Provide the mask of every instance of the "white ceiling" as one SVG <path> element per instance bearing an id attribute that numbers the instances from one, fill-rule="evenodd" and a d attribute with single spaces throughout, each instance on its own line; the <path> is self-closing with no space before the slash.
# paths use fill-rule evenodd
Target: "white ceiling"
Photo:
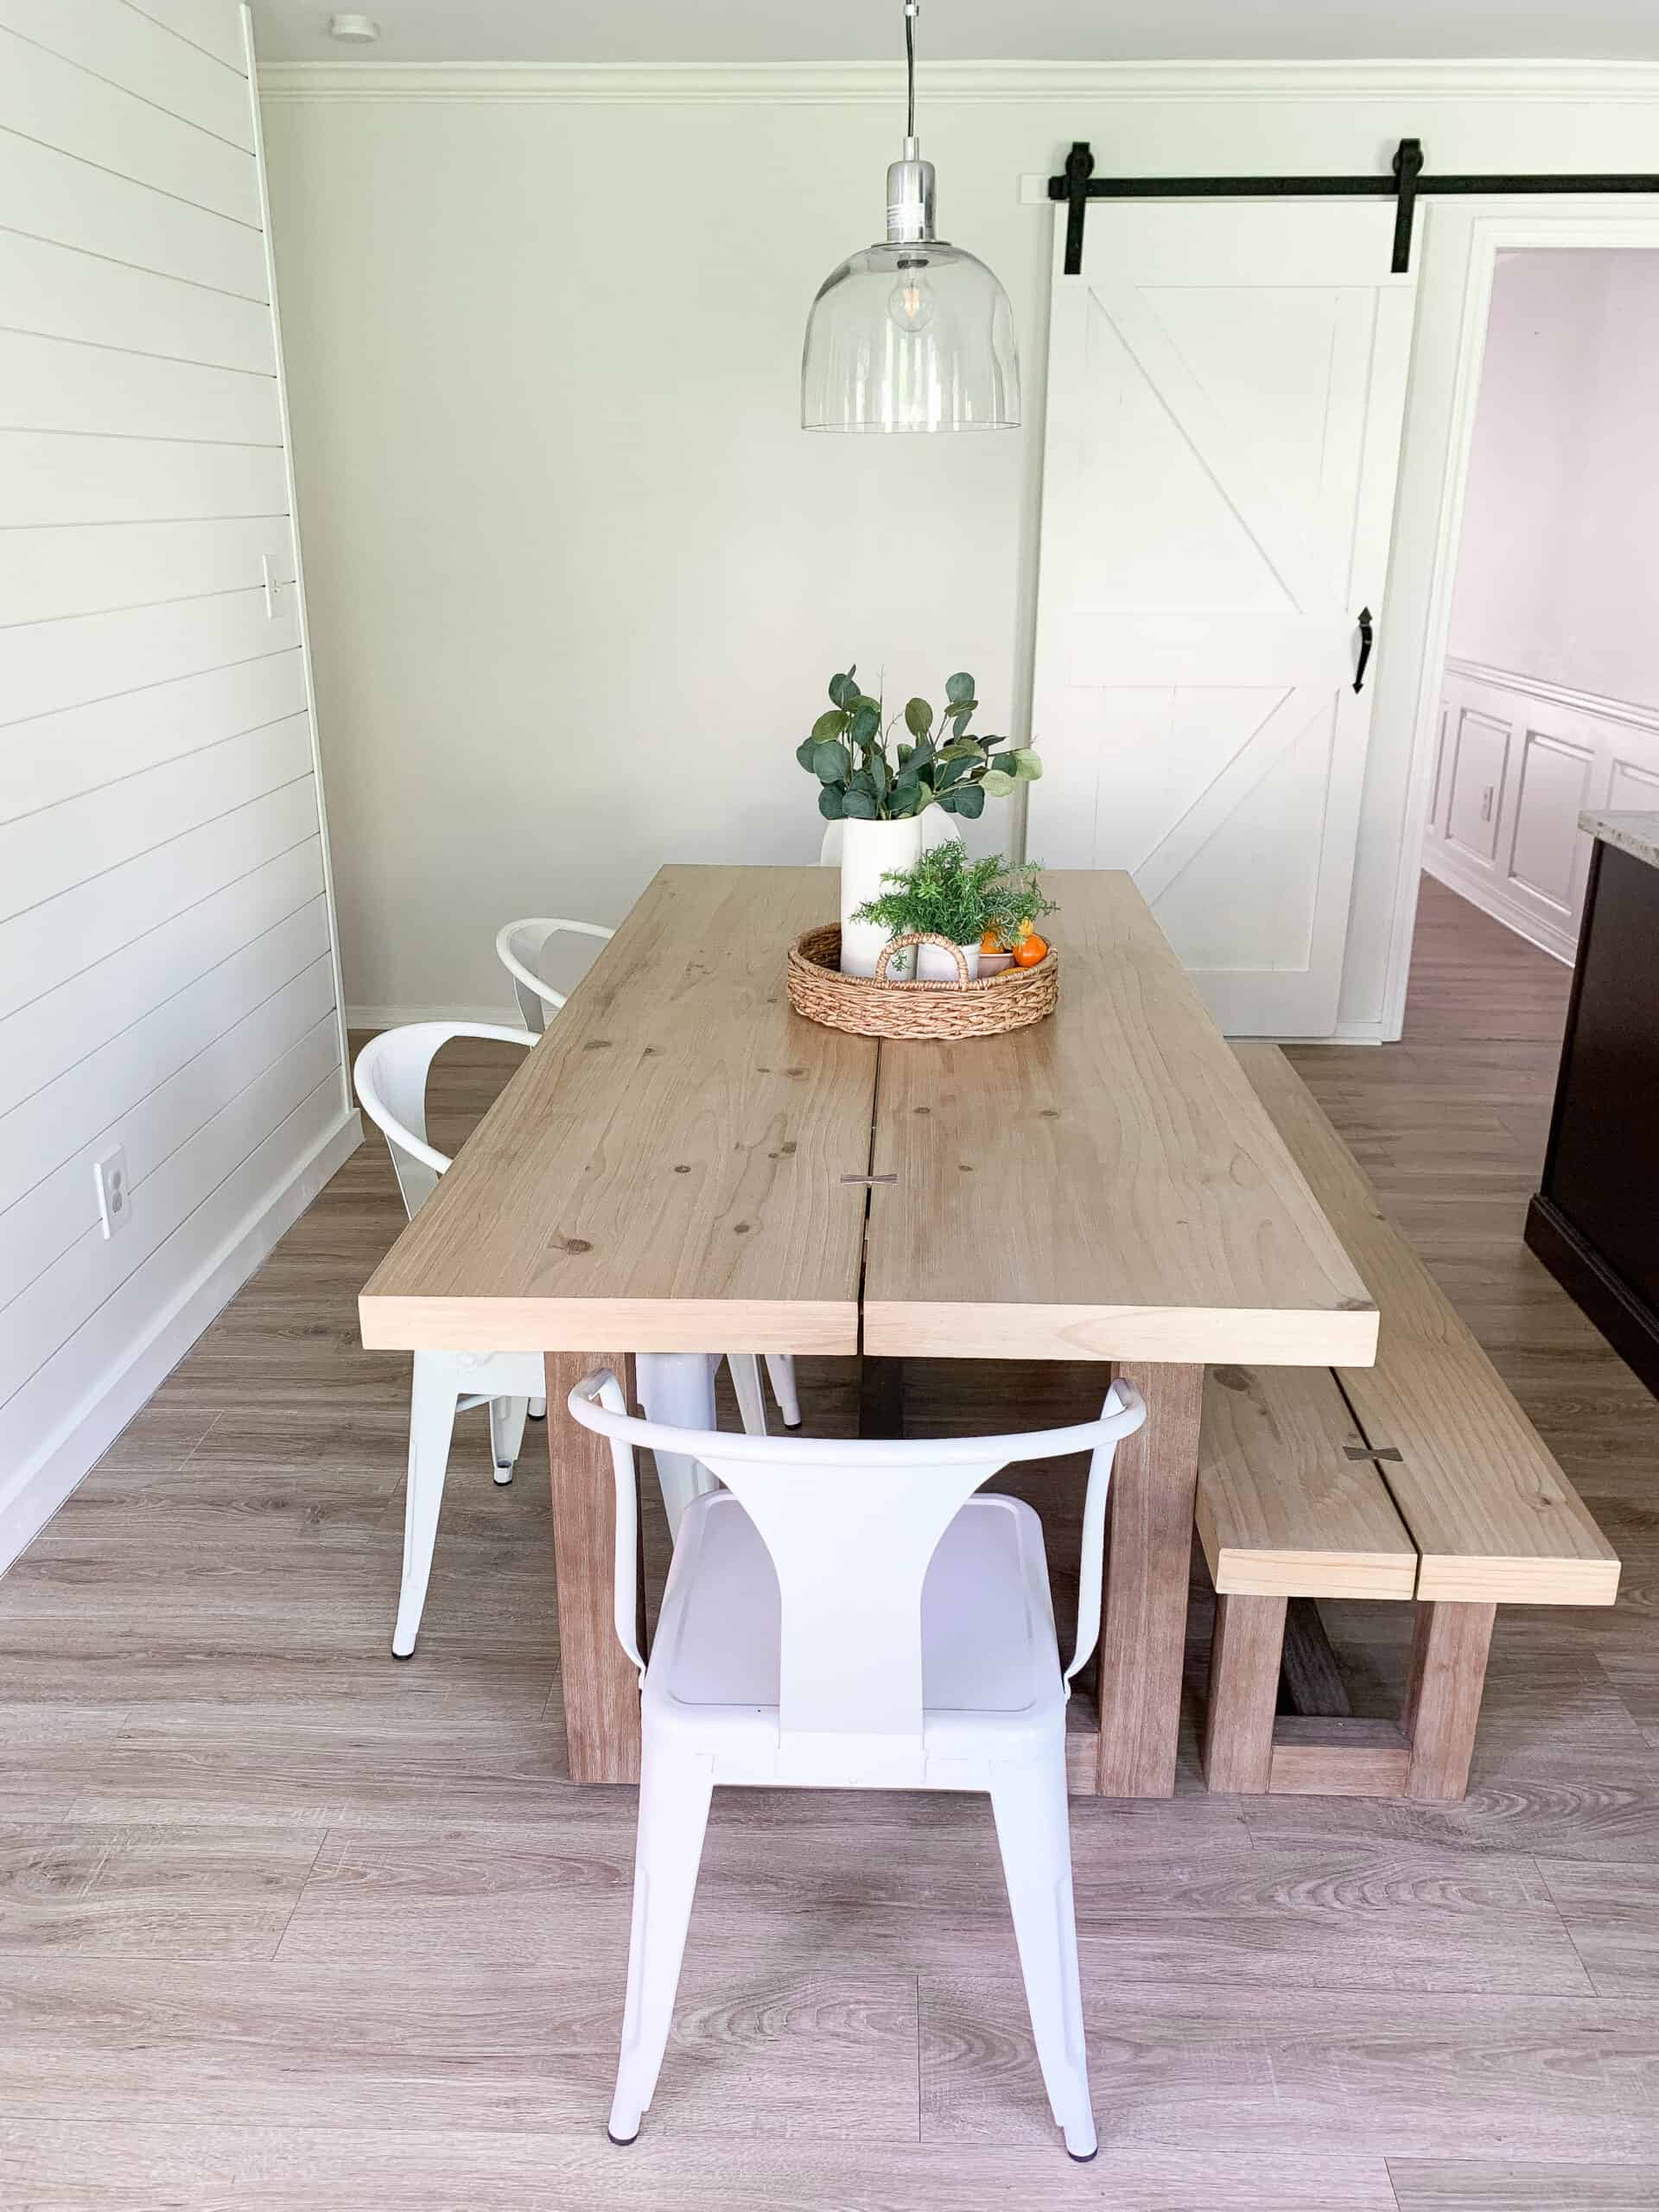
<path id="1" fill-rule="evenodd" d="M 1061 60 L 1530 58 L 1659 59 L 1659 0 L 924 0 L 918 35 L 923 59 Z M 890 60 L 903 51 L 899 0 L 369 0 L 383 35 L 374 46 L 342 45 L 327 35 L 330 8 L 314 0 L 253 0 L 260 54 L 265 60 L 397 62 L 830 62 Z"/>

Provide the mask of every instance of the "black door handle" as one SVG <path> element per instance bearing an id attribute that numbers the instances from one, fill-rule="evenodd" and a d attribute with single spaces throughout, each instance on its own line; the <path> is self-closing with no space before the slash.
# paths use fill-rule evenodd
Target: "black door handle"
<path id="1" fill-rule="evenodd" d="M 1374 643 L 1374 626 L 1371 612 L 1368 607 L 1362 609 L 1357 620 L 1361 643 L 1353 685 L 1356 695 L 1361 691 Z"/>

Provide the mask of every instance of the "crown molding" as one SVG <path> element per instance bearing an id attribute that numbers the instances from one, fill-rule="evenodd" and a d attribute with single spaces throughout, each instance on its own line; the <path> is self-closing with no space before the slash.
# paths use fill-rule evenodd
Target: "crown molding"
<path id="1" fill-rule="evenodd" d="M 919 86 L 928 99 L 982 104 L 1030 100 L 1249 100 L 1335 98 L 1659 101 L 1659 61 L 1523 60 L 1479 60 L 1137 61 L 935 61 L 918 69 Z M 276 101 L 577 100 L 600 104 L 685 105 L 734 102 L 860 104 L 893 94 L 903 86 L 903 70 L 890 63 L 466 63 L 410 64 L 330 61 L 262 63 L 257 73 L 261 97 Z"/>

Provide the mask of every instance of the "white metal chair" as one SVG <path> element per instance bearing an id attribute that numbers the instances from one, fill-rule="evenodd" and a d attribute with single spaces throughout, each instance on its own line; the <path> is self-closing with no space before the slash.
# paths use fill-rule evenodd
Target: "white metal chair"
<path id="1" fill-rule="evenodd" d="M 499 1486 L 511 1483 L 529 1411 L 545 1389 L 541 1353 L 423 1351 L 414 1354 L 403 1574 L 391 1650 L 398 1658 L 411 1656 L 419 1630 L 430 1573 L 455 1414 L 487 1404 L 494 1479 Z M 531 1032 L 492 1025 L 438 1022 L 409 1025 L 380 1033 L 365 1044 L 354 1065 L 354 1083 L 360 1106 L 386 1137 L 406 1210 L 412 1219 L 452 1162 L 427 1141 L 426 1094 L 431 1062 L 443 1044 L 458 1038 L 481 1039 L 532 1047 L 538 1040 Z M 728 1357 L 746 1429 L 766 1433 L 757 1356 L 735 1353 Z M 709 1478 L 694 1468 L 664 1469 L 664 1501 L 677 1529 L 683 1496 Z"/>
<path id="2" fill-rule="evenodd" d="M 497 955 L 512 979 L 516 998 L 526 1028 L 539 1035 L 544 1032 L 548 1015 L 563 1008 L 567 998 L 543 978 L 538 963 L 550 938 L 561 931 L 601 941 L 610 941 L 615 931 L 600 925 L 559 918 L 528 918 L 507 924 L 498 932 L 495 942 Z"/>
<path id="3" fill-rule="evenodd" d="M 558 918 L 526 918 L 504 925 L 495 939 L 497 955 L 512 978 L 515 994 L 527 1029 L 539 1034 L 545 1033 L 548 1018 L 563 1008 L 568 999 L 543 979 L 539 968 L 540 957 L 552 937 L 561 931 L 608 942 L 616 932 L 602 925 Z M 770 1353 L 765 1356 L 767 1375 L 786 1427 L 798 1427 L 801 1420 L 793 1356 Z M 734 1361 L 730 1369 L 747 1429 L 764 1434 L 766 1425 L 758 1395 L 751 1401 L 747 1397 L 753 1361 L 741 1366 Z M 531 1417 L 540 1418 L 545 1408 L 539 1395 L 531 1401 Z M 671 1518 L 677 1527 L 677 1504 L 670 1500 Z"/>
<path id="4" fill-rule="evenodd" d="M 1064 1713 L 1071 1681 L 1094 1649 L 1100 1628 L 1104 1515 L 1115 1444 L 1144 1422 L 1145 1406 L 1129 1384 L 1115 1382 L 1098 1421 L 1045 1433 L 912 1442 L 850 1442 L 738 1437 L 676 1429 L 629 1416 L 615 1376 L 601 1371 L 570 1392 L 571 1416 L 611 1440 L 616 1497 L 615 1632 L 642 1678 L 643 1757 L 629 1966 L 621 2052 L 608 2133 L 615 2143 L 632 2141 L 654 2092 L 671 2017 L 713 1785 L 982 1789 L 990 1793 L 1038 2055 L 1052 2110 L 1073 2158 L 1091 2158 L 1097 2146 L 1087 2079 L 1071 1868 Z M 1088 1450 L 1093 1453 L 1085 1497 L 1077 1650 L 1061 1672 L 1040 1522 L 1021 1501 L 976 1491 L 1007 1464 Z M 691 1502 L 675 1550 L 649 1665 L 636 1644 L 634 1445 L 694 1455 L 727 1485 Z"/>

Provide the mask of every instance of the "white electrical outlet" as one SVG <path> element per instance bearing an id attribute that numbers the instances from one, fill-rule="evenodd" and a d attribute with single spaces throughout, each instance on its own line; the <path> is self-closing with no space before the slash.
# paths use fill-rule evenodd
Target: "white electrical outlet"
<path id="1" fill-rule="evenodd" d="M 125 1226 L 131 1211 L 124 1148 L 117 1147 L 94 1162 L 93 1173 L 103 1233 L 106 1240 Z"/>

